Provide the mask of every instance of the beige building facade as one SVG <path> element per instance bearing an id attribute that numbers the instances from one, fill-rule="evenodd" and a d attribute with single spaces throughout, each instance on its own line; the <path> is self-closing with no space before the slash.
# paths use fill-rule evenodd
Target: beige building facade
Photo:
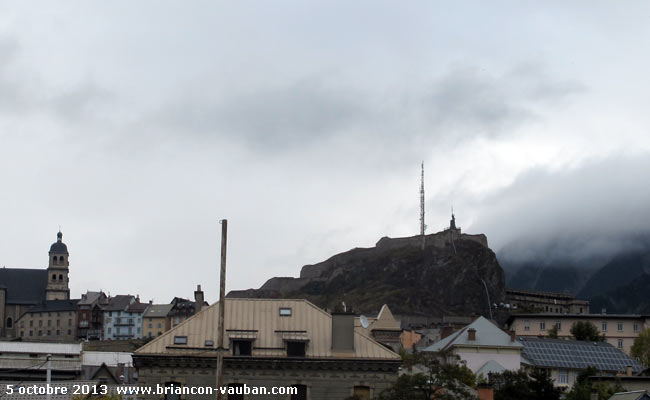
<path id="1" fill-rule="evenodd" d="M 515 332 L 516 336 L 529 337 L 547 337 L 549 331 L 553 326 L 557 326 L 558 338 L 571 338 L 570 328 L 578 321 L 587 321 L 593 323 L 605 337 L 607 342 L 628 354 L 638 334 L 650 325 L 650 320 L 649 316 L 630 314 L 559 314 L 542 313 L 538 314 L 513 314 L 508 321 L 508 327 Z"/>
<path id="2" fill-rule="evenodd" d="M 305 300 L 263 299 L 230 299 L 225 300 L 225 331 L 224 346 L 228 354 L 224 357 L 224 384 L 234 388 L 243 385 L 266 388 L 268 395 L 242 396 L 237 399 L 341 400 L 355 395 L 362 399 L 374 398 L 397 379 L 397 371 L 402 362 L 400 356 L 379 343 L 354 324 L 354 314 L 330 314 Z M 139 384 L 145 386 L 164 385 L 215 387 L 218 338 L 218 303 L 206 308 L 136 351 L 133 358 L 139 373 Z M 273 387 L 294 387 L 297 392 L 283 397 L 271 394 Z M 214 395 L 187 395 L 187 399 L 214 398 Z"/>

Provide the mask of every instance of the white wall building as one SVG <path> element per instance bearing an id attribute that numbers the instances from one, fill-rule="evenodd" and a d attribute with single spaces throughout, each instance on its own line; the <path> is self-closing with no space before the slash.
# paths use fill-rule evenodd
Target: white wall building
<path id="1" fill-rule="evenodd" d="M 519 370 L 521 363 L 522 344 L 515 340 L 514 335 L 505 332 L 485 317 L 480 317 L 470 324 L 426 348 L 422 351 L 443 354 L 446 362 L 457 362 L 456 357 L 477 375 L 483 374 L 486 378 L 489 372 L 500 372 L 504 370 Z"/>

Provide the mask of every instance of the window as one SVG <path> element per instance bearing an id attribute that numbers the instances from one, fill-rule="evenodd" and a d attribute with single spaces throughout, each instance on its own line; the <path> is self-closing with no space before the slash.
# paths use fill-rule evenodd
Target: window
<path id="1" fill-rule="evenodd" d="M 43 321 L 41 320 L 38 321 L 38 326 L 41 327 L 43 326 Z"/>
<path id="2" fill-rule="evenodd" d="M 157 328 L 161 329 L 162 327 L 162 323 L 159 322 L 157 325 Z"/>
<path id="3" fill-rule="evenodd" d="M 131 318 L 128 319 L 128 324 L 133 324 L 133 319 Z"/>
<path id="4" fill-rule="evenodd" d="M 24 337 L 24 331 L 21 331 L 20 334 L 21 337 Z"/>
<path id="5" fill-rule="evenodd" d="M 35 321 L 31 320 L 29 322 L 29 326 L 32 327 L 33 327 L 33 322 Z"/>
<path id="6" fill-rule="evenodd" d="M 61 273 L 59 276 L 59 280 L 62 281 L 63 281 L 63 276 Z"/>
<path id="7" fill-rule="evenodd" d="M 55 281 L 56 281 L 56 274 L 53 274 L 52 276 L 52 280 Z"/>
<path id="8" fill-rule="evenodd" d="M 178 344 L 183 345 L 187 344 L 187 336 L 174 336 L 174 344 Z"/>
<path id="9" fill-rule="evenodd" d="M 541 331 L 545 331 L 546 327 L 545 326 L 545 322 L 540 322 L 540 329 Z"/>
<path id="10" fill-rule="evenodd" d="M 47 326 L 50 327 L 51 325 L 51 320 L 47 320 Z"/>
<path id="11" fill-rule="evenodd" d="M 39 330 L 38 332 L 38 336 L 42 336 L 42 330 Z"/>
<path id="12" fill-rule="evenodd" d="M 12 328 L 13 326 L 13 321 L 11 317 L 8 317 L 6 323 L 6 327 L 8 328 Z"/>
<path id="13" fill-rule="evenodd" d="M 287 356 L 290 357 L 305 357 L 306 349 L 306 342 L 288 341 L 286 342 L 287 350 Z"/>
<path id="14" fill-rule="evenodd" d="M 228 394 L 227 399 L 228 400 L 244 400 L 244 386 L 243 384 L 239 384 L 233 383 L 234 384 L 229 384 L 228 387 L 234 389 L 234 394 Z"/>
<path id="15" fill-rule="evenodd" d="M 622 332 L 623 330 L 623 323 L 620 322 L 617 324 L 617 328 L 618 332 Z"/>
<path id="16" fill-rule="evenodd" d="M 580 307 L 579 309 L 579 313 L 583 313 L 583 307 Z"/>
<path id="17" fill-rule="evenodd" d="M 530 322 L 529 320 L 525 320 L 524 323 L 524 331 L 529 331 L 530 329 Z"/>
<path id="18" fill-rule="evenodd" d="M 151 323 L 149 323 L 148 326 L 149 329 L 151 329 L 153 324 Z"/>
<path id="19" fill-rule="evenodd" d="M 71 335 L 72 333 L 72 332 L 69 328 L 67 331 L 67 335 Z"/>
<path id="20" fill-rule="evenodd" d="M 232 342 L 233 356 L 252 356 L 252 341 L 248 340 L 233 340 Z"/>
<path id="21" fill-rule="evenodd" d="M 152 332 L 148 332 L 148 337 L 151 338 L 152 336 Z"/>
<path id="22" fill-rule="evenodd" d="M 29 336 L 33 336 L 33 332 L 31 329 L 29 332 Z"/>
<path id="23" fill-rule="evenodd" d="M 607 322 L 602 322 L 602 332 L 607 332 Z"/>
<path id="24" fill-rule="evenodd" d="M 161 334 L 163 333 L 159 331 L 157 334 L 159 336 L 163 335 Z"/>
<path id="25" fill-rule="evenodd" d="M 568 371 L 566 370 L 559 370 L 559 375 L 558 382 L 561 384 L 568 384 Z"/>
<path id="26" fill-rule="evenodd" d="M 57 329 L 56 331 L 56 335 L 59 336 L 60 334 L 60 330 Z"/>
<path id="27" fill-rule="evenodd" d="M 292 309 L 288 307 L 284 307 L 279 309 L 279 315 L 282 316 L 291 316 L 292 314 Z"/>
<path id="28" fill-rule="evenodd" d="M 165 396 L 165 400 L 180 400 L 180 394 L 176 394 L 175 395 L 174 390 L 169 390 L 169 394 L 167 394 L 167 390 Z M 171 382 L 167 382 L 166 384 L 165 382 L 165 387 L 181 387 L 181 383 Z"/>
<path id="29" fill-rule="evenodd" d="M 623 339 L 618 339 L 618 349 L 623 349 Z"/>
<path id="30" fill-rule="evenodd" d="M 51 330 L 47 330 L 47 336 L 51 336 Z"/>
<path id="31" fill-rule="evenodd" d="M 297 389 L 295 394 L 291 394 L 290 399 L 291 400 L 307 400 L 307 386 L 303 385 L 292 385 L 292 387 Z"/>
<path id="32" fill-rule="evenodd" d="M 205 345 L 207 347 L 213 347 L 214 345 L 214 341 L 212 340 L 205 340 L 204 346 Z"/>
<path id="33" fill-rule="evenodd" d="M 111 334 L 112 329 L 110 328 L 112 327 L 108 327 L 107 329 L 107 333 L 110 334 Z"/>
<path id="34" fill-rule="evenodd" d="M 559 322 L 556 322 L 556 325 L 557 331 L 561 331 L 562 330 L 562 326 L 561 322 L 557 321 Z"/>
<path id="35" fill-rule="evenodd" d="M 634 323 L 633 327 L 634 333 L 638 333 L 639 329 L 639 327 L 638 323 Z"/>
<path id="36" fill-rule="evenodd" d="M 353 397 L 354 397 L 360 400 L 369 400 L 371 399 L 370 394 L 370 387 L 366 386 L 355 386 L 353 389 Z"/>

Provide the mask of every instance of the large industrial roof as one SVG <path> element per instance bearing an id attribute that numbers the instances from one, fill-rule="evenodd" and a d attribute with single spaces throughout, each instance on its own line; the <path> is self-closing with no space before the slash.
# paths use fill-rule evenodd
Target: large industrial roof
<path id="1" fill-rule="evenodd" d="M 0 353 L 19 353 L 42 354 L 80 354 L 82 349 L 81 343 L 54 343 L 34 342 L 0 341 Z"/>
<path id="2" fill-rule="evenodd" d="M 330 314 L 305 300 L 267 299 L 247 299 L 227 298 L 225 302 L 225 326 L 226 334 L 223 345 L 228 348 L 230 344 L 230 339 L 254 339 L 253 357 L 286 357 L 284 341 L 298 339 L 307 341 L 306 358 L 338 358 L 399 360 L 401 356 L 389 350 L 366 335 L 358 327 L 354 333 L 354 353 L 337 354 L 332 352 L 332 318 Z M 217 345 L 218 313 L 218 303 L 215 303 L 153 340 L 136 351 L 135 355 L 196 355 L 214 356 Z M 175 337 L 186 337 L 186 344 L 174 344 Z M 290 316 L 280 316 L 280 308 L 291 309 Z"/>

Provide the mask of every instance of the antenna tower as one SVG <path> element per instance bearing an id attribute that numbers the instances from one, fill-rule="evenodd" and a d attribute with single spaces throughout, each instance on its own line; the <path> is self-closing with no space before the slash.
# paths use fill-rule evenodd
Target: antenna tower
<path id="1" fill-rule="evenodd" d="M 424 172 L 423 161 L 421 167 L 421 176 L 420 199 L 420 234 L 422 238 L 422 250 L 425 246 L 425 232 L 426 228 L 425 219 L 425 205 L 424 182 Z"/>

